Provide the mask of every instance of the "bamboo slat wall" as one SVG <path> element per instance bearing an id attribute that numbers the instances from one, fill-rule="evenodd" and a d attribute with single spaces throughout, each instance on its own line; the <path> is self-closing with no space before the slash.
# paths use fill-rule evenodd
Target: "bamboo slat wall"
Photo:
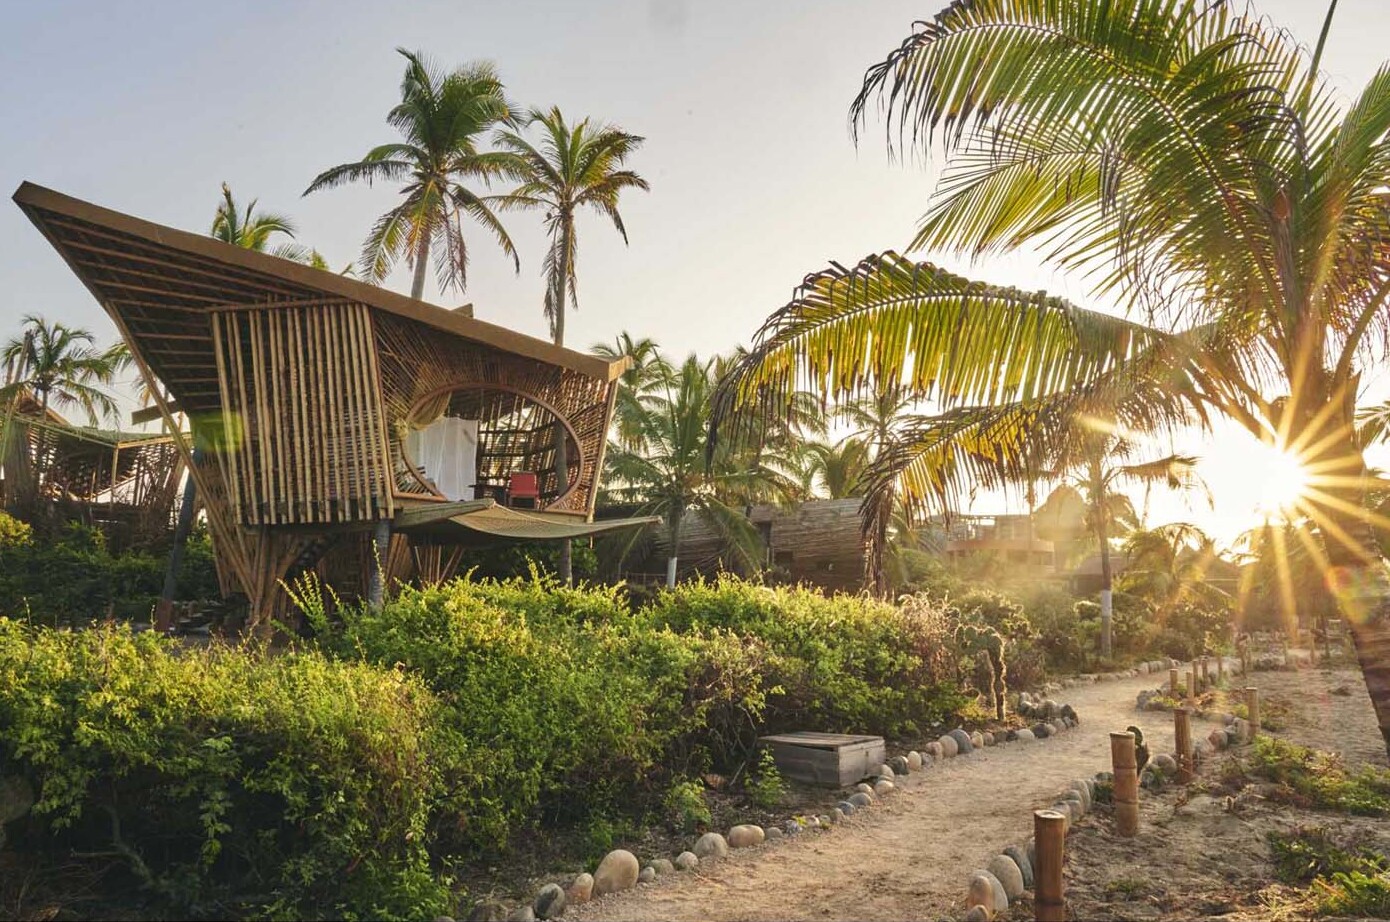
<path id="1" fill-rule="evenodd" d="M 393 511 L 386 451 L 386 432 L 378 390 L 371 313 L 365 305 L 328 301 L 290 305 L 219 310 L 210 313 L 222 398 L 222 430 L 216 457 L 223 466 L 237 520 L 244 525 L 298 525 L 367 522 L 389 517 Z"/>

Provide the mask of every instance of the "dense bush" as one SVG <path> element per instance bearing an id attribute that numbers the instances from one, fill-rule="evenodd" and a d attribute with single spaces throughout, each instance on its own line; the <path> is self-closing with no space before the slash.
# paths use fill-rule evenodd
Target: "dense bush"
<path id="1" fill-rule="evenodd" d="M 108 616 L 123 620 L 148 620 L 162 588 L 166 557 L 136 550 L 113 556 L 101 532 L 78 524 L 67 525 L 52 542 L 32 538 L 27 529 L 17 532 L 0 521 L 0 613 L 48 625 L 73 625 Z M 204 532 L 190 537 L 179 576 L 178 593 L 179 599 L 207 599 L 218 595 L 210 541 Z"/>
<path id="2" fill-rule="evenodd" d="M 226 914 L 232 907 L 291 917 L 393 917 L 444 912 L 447 890 L 430 870 L 424 845 L 432 808 L 439 794 L 435 699 L 417 680 L 401 672 L 330 660 L 316 654 L 265 655 L 241 649 L 192 650 L 113 626 L 77 632 L 45 630 L 0 618 L 0 773 L 24 775 L 38 790 L 29 841 L 45 848 L 119 854 L 144 888 L 173 905 L 198 914 Z"/>

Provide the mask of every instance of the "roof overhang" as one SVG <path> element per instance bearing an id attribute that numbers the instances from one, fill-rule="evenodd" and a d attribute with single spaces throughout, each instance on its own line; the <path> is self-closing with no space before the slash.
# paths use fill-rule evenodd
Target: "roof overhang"
<path id="1" fill-rule="evenodd" d="M 273 288 L 291 287 L 315 291 L 324 297 L 351 301 L 426 324 L 468 340 L 610 382 L 628 367 L 628 359 L 611 360 L 571 350 L 474 318 L 464 311 L 444 308 L 325 270 L 317 269 L 278 257 L 232 246 L 207 236 L 179 230 L 107 209 L 29 182 L 22 183 L 12 197 L 103 305 L 106 301 L 98 284 L 83 271 L 81 261 L 74 257 L 68 230 L 61 219 L 72 219 L 119 236 L 133 237 L 149 245 L 236 270 L 239 283 L 246 284 L 262 278 Z"/>
<path id="2" fill-rule="evenodd" d="M 654 525 L 660 522 L 660 517 L 642 517 L 589 522 L 568 514 L 517 509 L 500 505 L 490 499 L 413 506 L 398 510 L 392 524 L 396 530 L 455 543 L 467 543 L 499 538 L 522 541 L 565 540 Z"/>

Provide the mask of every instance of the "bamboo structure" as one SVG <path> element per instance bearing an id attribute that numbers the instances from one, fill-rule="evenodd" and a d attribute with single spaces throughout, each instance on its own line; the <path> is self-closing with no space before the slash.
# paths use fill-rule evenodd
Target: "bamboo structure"
<path id="1" fill-rule="evenodd" d="M 1245 697 L 1247 708 L 1248 736 L 1250 741 L 1254 741 L 1260 733 L 1260 723 L 1261 717 L 1260 712 L 1259 691 L 1257 687 L 1245 687 Z"/>
<path id="2" fill-rule="evenodd" d="M 1191 732 L 1191 711 L 1183 706 L 1174 710 L 1175 743 L 1177 767 L 1176 779 L 1179 784 L 1190 784 L 1195 776 L 1194 756 Z"/>
<path id="3" fill-rule="evenodd" d="M 1063 869 L 1067 818 L 1059 812 L 1051 810 L 1039 810 L 1034 812 L 1034 843 L 1037 862 L 1033 869 L 1035 893 L 1034 907 L 1035 917 L 1039 922 L 1064 922 L 1066 915 Z"/>
<path id="4" fill-rule="evenodd" d="M 289 601 L 281 587 L 287 578 L 311 568 L 349 581 L 347 594 L 360 594 L 415 575 L 427 583 L 447 579 L 459 562 L 458 545 L 503 539 L 566 540 L 600 530 L 648 524 L 646 520 L 593 524 L 593 507 L 618 377 L 628 363 L 581 354 L 355 280 L 133 218 L 25 182 L 13 197 L 116 323 L 170 433 L 179 431 L 174 415 L 187 416 L 192 433 L 169 442 L 190 474 L 205 510 L 224 591 L 246 596 L 252 625 L 268 623 Z M 477 430 L 472 452 L 450 446 L 450 459 L 472 458 L 470 496 L 446 495 L 407 447 L 411 435 L 448 416 Z M 525 513 L 510 513 L 508 491 L 515 474 L 539 486 Z"/>
<path id="5" fill-rule="evenodd" d="M 1170 668 L 1169 673 L 1169 682 L 1170 696 L 1175 700 L 1181 700 L 1179 693 L 1179 670 L 1176 668 Z"/>
<path id="6" fill-rule="evenodd" d="M 1127 732 L 1110 732 L 1112 764 L 1114 778 L 1113 789 L 1117 834 L 1126 837 L 1136 836 L 1138 829 L 1138 781 L 1134 734 Z"/>

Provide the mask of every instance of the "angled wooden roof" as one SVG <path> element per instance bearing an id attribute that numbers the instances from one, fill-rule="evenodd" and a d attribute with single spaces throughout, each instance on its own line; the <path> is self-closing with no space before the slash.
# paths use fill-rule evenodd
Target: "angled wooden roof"
<path id="1" fill-rule="evenodd" d="M 181 311 L 199 322 L 197 315 L 219 306 L 299 299 L 330 299 L 360 303 L 499 350 L 565 368 L 595 379 L 613 381 L 627 364 L 570 350 L 472 317 L 328 271 L 317 269 L 267 254 L 242 249 L 202 235 L 167 227 L 107 209 L 25 181 L 12 197 L 109 313 L 118 310 L 133 332 L 140 332 L 143 312 Z M 179 366 L 178 351 L 171 347 L 157 366 Z M 205 334 L 202 323 L 190 324 L 189 335 Z M 158 335 L 170 336 L 166 325 Z"/>

